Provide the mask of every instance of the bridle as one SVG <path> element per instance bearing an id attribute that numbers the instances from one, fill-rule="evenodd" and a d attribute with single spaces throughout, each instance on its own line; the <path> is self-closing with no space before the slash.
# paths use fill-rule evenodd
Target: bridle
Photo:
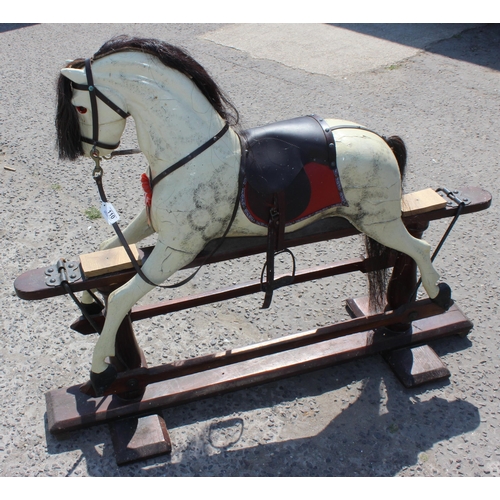
<path id="1" fill-rule="evenodd" d="M 107 144 L 99 141 L 99 127 L 97 101 L 99 99 L 124 119 L 128 118 L 130 114 L 111 101 L 95 87 L 91 67 L 91 58 L 86 58 L 85 63 L 85 70 L 87 78 L 87 85 L 72 82 L 73 88 L 89 92 L 92 117 L 92 139 L 81 136 L 82 141 L 92 145 L 91 156 L 95 163 L 95 167 L 92 174 L 95 181 L 103 204 L 108 204 L 102 183 L 103 171 L 100 162 L 102 158 L 107 159 L 117 155 L 140 153 L 139 149 L 117 151 L 113 151 L 109 157 L 101 156 L 98 147 L 113 150 L 119 147 L 120 141 L 116 144 Z M 107 220 L 112 225 L 134 268 L 139 276 L 148 284 L 165 288 L 175 288 L 183 285 L 192 279 L 206 262 L 210 259 L 223 243 L 235 219 L 239 202 L 239 195 L 242 184 L 242 174 L 240 169 L 238 184 L 238 190 L 232 215 L 228 225 L 219 243 L 207 257 L 197 270 L 187 278 L 178 283 L 171 285 L 161 285 L 154 283 L 145 275 L 130 248 L 118 225 L 118 219 L 114 222 Z M 224 126 L 218 133 L 192 152 L 150 180 L 151 189 L 167 176 L 190 161 L 203 152 L 224 136 L 230 125 L 226 122 Z"/>
<path id="2" fill-rule="evenodd" d="M 104 149 L 113 150 L 119 147 L 120 142 L 113 144 L 107 144 L 99 141 L 99 128 L 97 99 L 99 99 L 114 111 L 121 117 L 125 119 L 129 117 L 130 113 L 126 112 L 103 94 L 94 84 L 91 66 L 91 58 L 85 59 L 85 70 L 87 78 L 87 84 L 79 84 L 72 82 L 73 89 L 88 91 L 90 96 L 92 119 L 92 139 L 81 136 L 82 142 L 92 145 L 91 156 L 97 164 L 101 157 L 107 159 L 114 156 L 127 154 L 140 153 L 140 149 L 134 149 L 119 151 L 113 151 L 109 157 L 101 156 L 98 149 L 99 147 Z M 203 152 L 225 135 L 230 125 L 226 122 L 224 126 L 218 133 L 192 152 L 166 169 L 151 180 L 151 187 L 153 187 L 165 177 L 190 161 Z"/>
<path id="3" fill-rule="evenodd" d="M 91 59 L 87 58 L 85 61 L 85 70 L 87 78 L 87 85 L 79 84 L 72 82 L 72 88 L 79 90 L 88 91 L 91 103 L 92 123 L 92 139 L 81 136 L 82 141 L 93 146 L 93 151 L 99 147 L 105 149 L 114 150 L 119 147 L 120 142 L 113 144 L 107 144 L 99 141 L 99 125 L 97 99 L 99 99 L 114 111 L 121 117 L 125 119 L 129 117 L 130 113 L 126 112 L 114 103 L 95 87 L 91 67 Z"/>

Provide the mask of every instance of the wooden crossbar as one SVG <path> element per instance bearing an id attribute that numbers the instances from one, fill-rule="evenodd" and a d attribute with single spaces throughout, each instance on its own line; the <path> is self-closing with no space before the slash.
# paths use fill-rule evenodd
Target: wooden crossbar
<path id="1" fill-rule="evenodd" d="M 291 248 L 302 245 L 352 236 L 360 233 L 347 220 L 339 217 L 333 217 L 320 220 L 300 230 L 285 235 L 285 242 L 287 247 Z M 218 240 L 209 243 L 205 248 L 185 269 L 196 267 L 204 263 L 209 264 L 262 253 L 266 251 L 266 236 L 262 237 L 249 237 L 227 238 L 217 252 L 206 262 L 207 256 L 211 254 L 214 245 L 218 245 Z M 405 207 L 403 220 L 406 226 L 429 223 L 429 221 L 452 217 L 457 213 L 457 204 L 447 204 L 446 200 L 433 191 L 434 204 L 429 211 L 421 212 L 422 205 L 430 206 L 428 197 L 419 192 L 404 197 L 403 203 Z M 25 300 L 39 300 L 66 294 L 66 290 L 60 286 L 46 286 L 45 281 L 45 269 L 34 269 L 24 273 L 16 279 L 14 286 L 17 296 Z M 84 276 L 71 284 L 72 290 L 76 292 L 92 289 L 98 289 L 125 283 L 133 277 L 135 272 L 130 263 L 130 267 L 117 272 L 112 272 L 91 277 Z M 491 194 L 484 190 L 476 187 L 469 187 L 461 189 L 462 196 L 468 199 L 468 204 L 462 209 L 462 214 L 469 214 L 487 209 L 491 204 Z M 138 254 L 143 263 L 151 253 L 154 247 L 145 247 L 138 250 Z"/>

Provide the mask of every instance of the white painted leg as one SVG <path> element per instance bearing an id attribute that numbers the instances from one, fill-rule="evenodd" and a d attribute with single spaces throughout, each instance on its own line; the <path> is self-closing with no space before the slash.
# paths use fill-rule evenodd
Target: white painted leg
<path id="1" fill-rule="evenodd" d="M 128 244 L 136 243 L 151 235 L 156 231 L 148 224 L 147 213 L 145 207 L 122 232 Z M 118 237 L 115 236 L 103 242 L 100 246 L 100 250 L 104 250 L 119 247 L 121 243 Z M 93 297 L 87 291 L 83 291 L 81 302 L 89 307 L 94 301 Z"/>
<path id="2" fill-rule="evenodd" d="M 117 331 L 121 323 L 134 304 L 154 288 L 137 275 L 127 283 L 110 294 L 108 300 L 105 324 L 94 350 L 91 369 L 91 379 L 97 392 L 97 387 L 103 388 L 111 383 L 116 374 L 109 374 L 110 368 L 105 359 L 115 355 L 115 344 Z M 167 247 L 159 241 L 143 267 L 143 271 L 147 277 L 155 283 L 160 284 L 175 272 L 191 262 L 201 249 L 197 249 L 192 253 L 187 253 Z M 108 369 L 108 374 L 102 375 L 107 379 L 105 383 L 99 380 L 99 375 L 103 373 Z"/>
<path id="3" fill-rule="evenodd" d="M 94 350 L 91 370 L 95 373 L 102 373 L 107 367 L 106 358 L 115 355 L 115 341 L 118 328 L 128 312 L 137 301 L 151 291 L 154 287 L 144 282 L 139 276 L 136 276 L 127 283 L 110 294 L 108 300 L 105 324 Z"/>
<path id="4" fill-rule="evenodd" d="M 423 285 L 430 298 L 433 299 L 439 294 L 439 288 L 437 284 L 440 277 L 432 264 L 430 256 L 430 246 L 426 241 L 415 238 L 409 234 L 401 219 L 398 218 L 392 221 L 378 224 L 369 224 L 365 225 L 362 221 L 357 221 L 356 227 L 364 233 L 373 239 L 388 247 L 403 253 L 414 259 L 420 271 Z"/>

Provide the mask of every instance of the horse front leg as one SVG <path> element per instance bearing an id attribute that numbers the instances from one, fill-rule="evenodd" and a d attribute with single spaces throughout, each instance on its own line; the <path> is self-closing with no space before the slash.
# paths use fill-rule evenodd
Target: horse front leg
<path id="1" fill-rule="evenodd" d="M 105 361 L 115 355 L 115 345 L 118 328 L 135 303 L 156 287 L 145 282 L 140 276 L 136 275 L 127 283 L 110 294 L 108 298 L 105 323 L 102 331 L 94 350 L 93 354 L 90 378 L 95 391 L 98 396 L 102 395 L 118 375 L 116 369 Z M 197 253 L 188 253 L 168 247 L 159 241 L 145 263 L 142 268 L 145 275 L 154 283 L 160 284 L 175 272 L 193 260 Z"/>
<path id="2" fill-rule="evenodd" d="M 155 231 L 148 222 L 148 217 L 146 208 L 143 208 L 141 211 L 122 232 L 128 244 L 132 244 L 136 243 L 155 233 Z M 115 235 L 102 243 L 99 248 L 101 250 L 105 250 L 118 247 L 121 245 L 119 238 Z"/>
<path id="3" fill-rule="evenodd" d="M 128 244 L 134 244 L 155 233 L 155 231 L 148 222 L 147 210 L 144 208 L 122 232 Z M 100 309 L 92 296 L 89 292 L 84 291 L 82 295 L 81 301 L 84 305 L 89 313 L 100 312 Z M 99 248 L 101 250 L 105 250 L 118 247 L 122 244 L 117 236 L 113 236 L 101 244 Z"/>
<path id="4" fill-rule="evenodd" d="M 154 288 L 146 283 L 137 275 L 124 285 L 108 295 L 105 324 L 94 349 L 92 361 L 90 379 L 97 396 L 101 396 L 109 385 L 113 382 L 117 375 L 117 370 L 113 365 L 107 363 L 107 358 L 115 357 L 115 345 L 118 329 L 127 314 L 136 302 Z"/>

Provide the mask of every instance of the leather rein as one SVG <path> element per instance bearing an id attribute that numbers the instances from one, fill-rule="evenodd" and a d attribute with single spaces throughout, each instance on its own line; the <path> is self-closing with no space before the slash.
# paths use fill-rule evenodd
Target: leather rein
<path id="1" fill-rule="evenodd" d="M 98 98 L 124 119 L 131 115 L 122 109 L 105 96 L 95 87 L 91 67 L 91 59 L 85 59 L 85 66 L 87 81 L 87 85 L 72 83 L 74 89 L 88 91 L 90 96 L 92 119 L 92 140 L 81 136 L 81 140 L 93 146 L 90 154 L 95 163 L 95 167 L 92 174 L 97 186 L 102 204 L 109 204 L 102 183 L 103 171 L 100 162 L 102 158 L 109 159 L 117 155 L 140 153 L 141 151 L 137 149 L 114 151 L 108 157 L 100 155 L 98 147 L 113 150 L 119 146 L 120 142 L 111 145 L 99 141 L 99 129 L 97 100 Z M 191 280 L 220 247 L 224 241 L 235 219 L 239 203 L 239 195 L 242 184 L 242 173 L 240 168 L 238 183 L 238 189 L 233 211 L 228 225 L 220 241 L 197 270 L 185 279 L 173 285 L 160 285 L 153 282 L 145 275 L 130 248 L 118 224 L 118 216 L 114 212 L 115 222 L 111 218 L 107 220 L 113 227 L 133 266 L 138 275 L 147 283 L 155 287 L 168 288 L 174 288 L 182 286 Z M 163 171 L 150 181 L 151 189 L 167 176 L 199 155 L 223 137 L 229 128 L 227 121 L 224 126 L 218 133 L 192 152 Z"/>

